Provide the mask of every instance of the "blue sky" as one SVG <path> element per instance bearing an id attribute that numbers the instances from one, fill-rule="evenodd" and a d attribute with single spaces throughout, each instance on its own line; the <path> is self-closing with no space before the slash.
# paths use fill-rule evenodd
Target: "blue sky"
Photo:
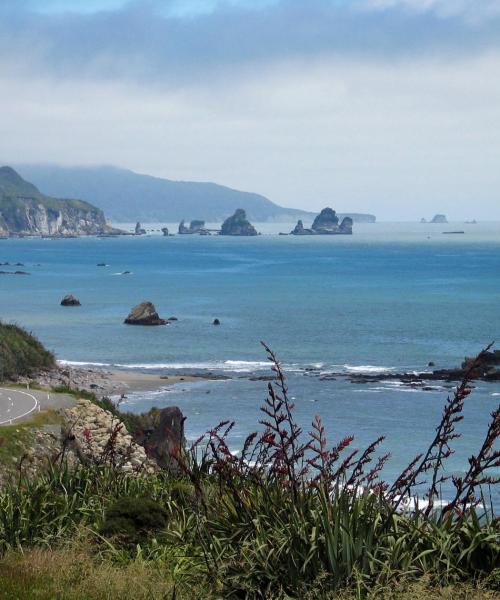
<path id="1" fill-rule="evenodd" d="M 314 209 L 329 203 L 340 210 L 371 211 L 384 218 L 417 218 L 442 211 L 458 218 L 500 216 L 500 0 L 146 0 L 2 0 L 0 11 L 0 158 L 4 163 L 51 162 L 66 164 L 113 164 L 175 179 L 211 180 L 264 194 L 282 204 Z"/>

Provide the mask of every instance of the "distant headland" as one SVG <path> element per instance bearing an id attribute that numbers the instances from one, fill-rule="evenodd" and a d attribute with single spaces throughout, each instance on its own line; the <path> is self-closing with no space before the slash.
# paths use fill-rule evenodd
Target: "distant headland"
<path id="1" fill-rule="evenodd" d="M 259 194 L 237 190 L 210 182 L 176 181 L 133 172 L 129 170 L 108 166 L 86 167 L 65 167 L 53 165 L 17 165 L 20 174 L 51 196 L 83 198 L 102 209 L 109 218 L 116 222 L 177 222 L 190 217 L 210 223 L 220 223 L 238 208 L 244 209 L 249 220 L 255 222 L 274 222 L 279 223 L 313 220 L 314 212 L 281 206 Z M 356 223 L 377 221 L 375 215 L 359 213 L 338 213 L 339 218 L 350 217 Z M 308 200 L 303 201 L 307 206 Z"/>
<path id="2" fill-rule="evenodd" d="M 8 166 L 0 167 L 0 237 L 19 236 L 35 236 L 68 237 L 84 235 L 116 235 L 124 233 L 110 226 L 106 221 L 103 211 L 91 204 L 81 200 L 56 198 L 44 195 L 32 184 L 23 179 L 15 170 Z"/>

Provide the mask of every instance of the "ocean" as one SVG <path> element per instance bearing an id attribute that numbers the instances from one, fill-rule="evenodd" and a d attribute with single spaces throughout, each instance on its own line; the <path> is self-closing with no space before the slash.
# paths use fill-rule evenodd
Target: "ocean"
<path id="1" fill-rule="evenodd" d="M 122 407 L 139 412 L 154 406 L 178 405 L 186 416 L 186 437 L 193 439 L 223 419 L 237 420 L 228 442 L 236 452 L 247 433 L 258 429 L 259 409 L 265 397 L 267 383 L 257 378 L 271 373 L 260 340 L 270 345 L 282 360 L 298 420 L 306 433 L 315 414 L 321 414 L 332 444 L 347 435 L 355 435 L 355 447 L 362 447 L 381 435 L 387 436 L 382 449 L 393 454 L 383 475 L 393 479 L 416 453 L 425 449 L 433 434 L 451 386 L 434 382 L 430 391 L 407 388 L 392 380 L 358 385 L 342 377 L 325 381 L 324 375 L 332 372 L 385 373 L 427 369 L 430 360 L 439 368 L 453 367 L 500 336 L 500 223 L 439 225 L 400 223 L 355 224 L 353 236 L 313 237 L 278 236 L 292 229 L 293 224 L 268 224 L 256 226 L 264 235 L 254 238 L 186 236 L 164 237 L 157 232 L 164 224 L 142 225 L 155 232 L 143 237 L 66 239 L 12 239 L 0 241 L 0 262 L 21 263 L 30 276 L 0 276 L 0 318 L 19 323 L 35 333 L 61 360 L 84 365 L 91 364 L 166 373 L 212 373 L 227 375 L 227 380 L 184 382 L 170 389 L 131 393 Z M 478 382 L 466 403 L 465 418 L 459 427 L 462 435 L 448 464 L 450 472 L 460 472 L 467 465 L 467 457 L 480 447 L 491 411 L 500 403 L 500 384 Z M 122 323 L 131 308 L 145 299 L 153 302 L 164 319 L 175 315 L 179 320 L 163 328 L 128 327 Z M 58 303 L 67 292 L 78 296 L 81 308 L 62 308 Z M 464 235 L 442 235 L 456 229 L 465 231 Z M 212 324 L 215 317 L 221 320 L 219 328 Z M 447 483 L 442 493 L 451 492 Z M 493 501 L 499 503 L 498 491 Z"/>

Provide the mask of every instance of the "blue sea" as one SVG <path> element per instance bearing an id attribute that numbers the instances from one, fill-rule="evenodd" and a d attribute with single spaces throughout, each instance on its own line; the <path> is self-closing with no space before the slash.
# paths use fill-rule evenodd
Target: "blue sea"
<path id="1" fill-rule="evenodd" d="M 16 239 L 0 241 L 0 262 L 22 263 L 31 276 L 0 277 L 0 318 L 19 323 L 33 331 L 61 360 L 162 373 L 214 373 L 228 375 L 228 380 L 187 382 L 155 392 L 130 393 L 124 407 L 135 412 L 155 406 L 178 405 L 186 416 L 186 435 L 192 440 L 224 418 L 237 420 L 229 441 L 236 451 L 248 432 L 258 429 L 259 409 L 266 395 L 266 382 L 253 379 L 271 373 L 260 340 L 270 345 L 279 356 L 289 377 L 290 394 L 294 399 L 297 419 L 306 433 L 315 414 L 321 414 L 331 443 L 351 433 L 358 448 L 384 434 L 384 450 L 393 453 L 384 475 L 393 479 L 416 453 L 423 450 L 432 438 L 450 387 L 434 383 L 431 392 L 412 389 L 390 381 L 356 385 L 344 378 L 323 380 L 325 373 L 385 373 L 427 369 L 431 360 L 438 367 L 454 367 L 492 341 L 500 339 L 500 223 L 435 225 L 427 224 L 381 223 L 354 225 L 354 236 L 314 237 L 279 236 L 278 231 L 290 231 L 294 224 L 258 225 L 263 234 L 256 238 L 184 236 L 164 237 L 157 232 L 164 224 L 145 225 L 153 233 L 142 237 L 66 239 Z M 465 469 L 468 456 L 480 447 L 490 414 L 500 401 L 500 385 L 478 382 L 467 402 L 456 452 L 449 461 L 450 473 Z M 179 320 L 165 327 L 147 328 L 125 326 L 123 320 L 134 305 L 144 300 L 153 301 L 162 317 L 176 316 Z M 73 293 L 83 302 L 81 308 L 69 309 L 58 306 L 64 294 Z M 465 230 L 464 235 L 442 235 L 456 229 Z M 214 318 L 220 318 L 221 327 L 212 325 Z"/>

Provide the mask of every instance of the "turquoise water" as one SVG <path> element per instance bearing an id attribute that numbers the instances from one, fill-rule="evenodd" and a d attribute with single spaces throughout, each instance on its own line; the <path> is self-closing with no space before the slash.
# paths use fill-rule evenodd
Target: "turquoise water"
<path id="1" fill-rule="evenodd" d="M 238 420 L 230 442 L 236 449 L 246 433 L 254 429 L 266 390 L 266 382 L 248 380 L 250 376 L 266 374 L 268 367 L 259 340 L 265 340 L 280 356 L 289 374 L 290 393 L 296 400 L 297 418 L 307 431 L 314 414 L 321 413 L 332 441 L 351 432 L 361 445 L 386 434 L 386 446 L 394 455 L 386 476 L 391 477 L 432 437 L 448 390 L 441 385 L 426 393 L 385 382 L 367 385 L 352 384 L 343 379 L 323 381 L 306 370 L 313 367 L 322 371 L 369 372 L 410 369 L 425 370 L 430 360 L 438 367 L 452 367 L 500 336 L 500 224 L 476 225 L 358 224 L 352 237 L 289 237 L 270 235 L 247 239 L 191 236 L 52 240 L 29 239 L 0 241 L 0 262 L 23 262 L 30 277 L 0 277 L 0 318 L 15 321 L 34 331 L 63 361 L 125 366 L 161 372 L 218 372 L 231 376 L 231 380 L 187 383 L 159 392 L 130 394 L 127 405 L 130 410 L 144 410 L 153 405 L 178 405 L 188 417 L 186 427 L 190 439 L 225 418 Z M 479 383 L 467 406 L 463 435 L 449 466 L 456 471 L 464 467 L 467 456 L 479 446 L 490 413 L 499 403 L 500 385 Z M 132 306 L 143 300 L 153 301 L 162 317 L 177 316 L 179 321 L 166 327 L 150 328 L 127 327 L 121 323 Z M 82 308 L 68 310 L 58 305 L 65 293 L 73 293 L 82 301 Z M 291 230 L 289 225 L 260 226 L 264 233 Z M 442 235 L 443 230 L 465 229 L 466 235 Z M 211 325 L 215 316 L 223 322 L 219 328 Z M 127 269 L 132 275 L 118 275 Z M 96 267 L 102 261 L 110 266 Z"/>

